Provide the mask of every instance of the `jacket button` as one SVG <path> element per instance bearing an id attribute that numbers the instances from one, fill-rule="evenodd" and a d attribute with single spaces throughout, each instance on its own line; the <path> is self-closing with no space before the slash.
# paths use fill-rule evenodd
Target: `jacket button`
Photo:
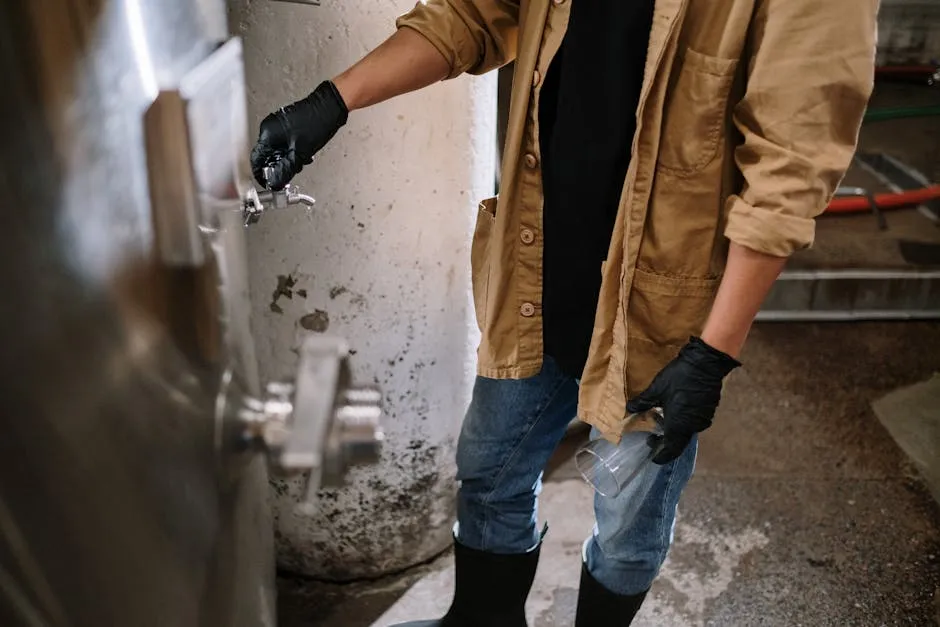
<path id="1" fill-rule="evenodd" d="M 533 154 L 529 153 L 524 156 L 524 163 L 528 168 L 533 169 L 538 165 L 538 158 Z"/>
<path id="2" fill-rule="evenodd" d="M 528 245 L 532 244 L 535 240 L 535 233 L 530 229 L 526 228 L 521 231 L 520 236 L 521 240 L 524 244 Z"/>
<path id="3" fill-rule="evenodd" d="M 533 87 L 537 87 L 540 84 L 541 80 L 541 76 L 540 72 L 536 70 L 533 75 L 533 79 L 532 83 Z"/>
<path id="4" fill-rule="evenodd" d="M 526 302 L 522 305 L 520 309 L 521 315 L 525 317 L 531 317 L 535 315 L 535 306 L 531 303 Z"/>

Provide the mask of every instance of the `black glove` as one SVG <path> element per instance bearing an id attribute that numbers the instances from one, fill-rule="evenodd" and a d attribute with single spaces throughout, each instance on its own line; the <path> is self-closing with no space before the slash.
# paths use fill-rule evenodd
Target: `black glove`
<path id="1" fill-rule="evenodd" d="M 302 168 L 312 162 L 313 157 L 336 133 L 348 120 L 348 108 L 332 81 L 324 81 L 307 97 L 268 115 L 261 121 L 258 141 L 252 150 L 250 158 L 253 175 L 260 185 L 276 190 L 283 189 Z M 264 169 L 267 165 L 273 168 L 273 174 L 268 181 L 264 175 Z"/>
<path id="2" fill-rule="evenodd" d="M 657 407 L 663 409 L 663 426 L 662 447 L 653 460 L 656 464 L 665 464 L 680 456 L 694 435 L 710 427 L 720 400 L 723 378 L 742 364 L 725 353 L 713 348 L 697 337 L 692 337 L 675 358 L 655 377 L 650 386 L 626 404 L 628 413 L 641 413 Z"/>

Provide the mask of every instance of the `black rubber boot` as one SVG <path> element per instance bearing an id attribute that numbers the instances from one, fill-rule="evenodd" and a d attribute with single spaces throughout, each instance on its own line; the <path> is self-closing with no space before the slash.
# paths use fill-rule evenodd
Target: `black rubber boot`
<path id="1" fill-rule="evenodd" d="M 539 558 L 540 546 L 528 553 L 516 555 L 498 555 L 470 549 L 455 542 L 455 559 L 456 581 L 454 597 L 450 609 L 442 619 L 403 623 L 394 627 L 527 627 L 524 608 L 526 600 L 533 582 Z"/>
<path id="2" fill-rule="evenodd" d="M 582 564 L 582 571 L 581 575 L 575 627 L 628 627 L 639 610 L 646 596 L 647 591 L 634 595 L 619 595 L 609 591 L 592 577 L 586 565 Z"/>

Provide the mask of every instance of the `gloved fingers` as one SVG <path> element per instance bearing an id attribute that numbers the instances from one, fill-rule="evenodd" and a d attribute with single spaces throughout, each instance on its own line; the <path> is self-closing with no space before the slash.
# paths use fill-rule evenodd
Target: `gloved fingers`
<path id="1" fill-rule="evenodd" d="M 282 155 L 288 153 L 292 147 L 292 141 L 290 128 L 285 119 L 282 111 L 277 111 L 267 115 L 260 123 L 257 141 L 251 152 L 250 159 L 253 176 L 262 187 L 268 187 L 268 182 L 264 175 L 264 169 L 269 166 L 275 166 L 281 159 Z"/>
<path id="2" fill-rule="evenodd" d="M 656 433 L 650 433 L 647 439 L 647 445 L 651 450 L 654 456 L 658 455 L 661 451 L 664 444 L 664 436 L 660 434 Z"/>
<path id="3" fill-rule="evenodd" d="M 660 399 L 655 381 L 651 386 L 632 399 L 628 401 L 626 409 L 629 414 L 643 413 L 652 409 L 660 405 Z"/>
<path id="4" fill-rule="evenodd" d="M 663 437 L 662 446 L 659 452 L 653 458 L 653 462 L 659 465 L 663 465 L 673 461 L 682 454 L 692 439 L 692 435 L 671 433 L 667 432 Z"/>
<path id="5" fill-rule="evenodd" d="M 279 157 L 277 160 L 267 164 L 271 169 L 271 175 L 266 181 L 262 173 L 262 179 L 264 185 L 274 191 L 280 191 L 289 183 L 300 169 L 296 164 L 296 152 L 290 151 L 284 156 Z"/>
<path id="6" fill-rule="evenodd" d="M 252 173 L 255 179 L 261 186 L 266 188 L 268 184 L 264 175 L 264 168 L 271 162 L 275 160 L 275 153 L 267 144 L 259 140 L 252 149 L 250 155 L 250 161 Z"/>

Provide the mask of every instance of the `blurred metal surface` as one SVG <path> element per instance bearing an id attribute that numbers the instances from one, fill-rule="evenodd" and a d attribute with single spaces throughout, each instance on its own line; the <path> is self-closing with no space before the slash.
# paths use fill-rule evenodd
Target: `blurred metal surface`
<path id="1" fill-rule="evenodd" d="M 313 423 L 328 434 L 346 432 L 342 417 L 350 382 L 337 380 L 323 392 L 327 409 L 309 410 L 285 390 L 301 389 L 304 378 L 280 390 L 282 404 L 274 403 L 259 381 L 249 318 L 244 219 L 246 198 L 255 191 L 247 174 L 247 130 L 240 42 L 227 39 L 222 0 L 32 0 L 0 5 L 0 62 L 5 88 L 0 104 L 0 240 L 4 263 L 0 265 L 0 383 L 4 401 L 0 442 L 0 625 L 238 626 L 274 625 L 274 566 L 265 457 L 248 432 L 247 415 L 231 422 L 225 415 L 229 407 L 266 403 L 266 419 L 284 418 L 283 447 Z M 357 459 L 331 455 L 341 469 Z M 371 437 L 381 438 L 375 417 Z M 238 435 L 229 439 L 228 423 Z"/>

